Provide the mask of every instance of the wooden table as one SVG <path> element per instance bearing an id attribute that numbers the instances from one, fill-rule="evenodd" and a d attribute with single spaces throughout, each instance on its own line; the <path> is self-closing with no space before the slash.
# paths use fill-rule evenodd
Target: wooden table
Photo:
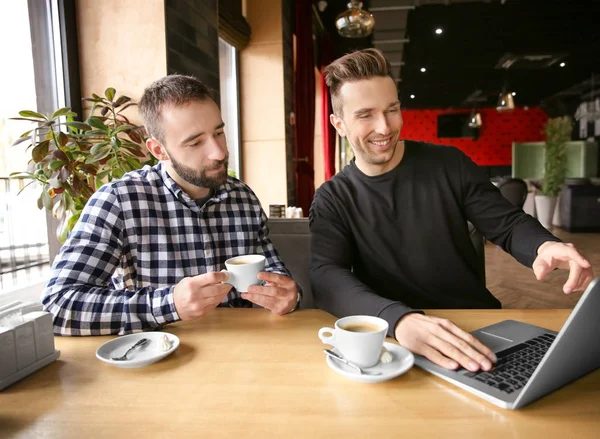
<path id="1" fill-rule="evenodd" d="M 159 363 L 140 369 L 119 369 L 95 359 L 95 350 L 111 337 L 55 338 L 62 355 L 59 360 L 0 393 L 0 437 L 67 438 L 201 437 L 278 438 L 290 437 L 327 438 L 449 437 L 510 438 L 598 437 L 600 433 L 600 370 L 518 411 L 501 409 L 416 368 L 393 380 L 375 385 L 348 381 L 327 367 L 317 332 L 320 327 L 334 324 L 335 318 L 320 310 L 303 310 L 280 318 L 260 309 L 217 309 L 208 316 L 193 322 L 172 325 L 166 329 L 180 337 L 181 345 L 176 352 Z M 468 331 L 507 318 L 518 319 L 556 330 L 560 329 L 570 311 L 564 310 L 454 310 L 429 313 L 451 319 Z"/>

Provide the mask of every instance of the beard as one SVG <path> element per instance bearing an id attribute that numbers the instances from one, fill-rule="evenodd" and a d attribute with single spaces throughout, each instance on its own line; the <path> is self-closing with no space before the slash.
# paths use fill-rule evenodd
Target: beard
<path id="1" fill-rule="evenodd" d="M 399 133 L 393 136 L 392 144 L 389 150 L 384 153 L 376 150 L 370 150 L 367 139 L 363 142 L 358 139 L 351 141 L 348 137 L 348 141 L 354 150 L 356 155 L 360 157 L 365 163 L 372 165 L 383 165 L 390 161 L 394 158 L 396 149 L 399 141 Z"/>
<path id="2" fill-rule="evenodd" d="M 226 182 L 228 176 L 227 172 L 229 154 L 222 160 L 216 162 L 212 165 L 204 167 L 199 170 L 194 169 L 174 160 L 173 158 L 170 158 L 173 168 L 182 179 L 189 183 L 202 188 L 208 188 L 213 190 L 217 189 Z M 217 174 L 212 176 L 207 175 L 208 171 L 219 169 L 223 165 L 223 170 Z"/>

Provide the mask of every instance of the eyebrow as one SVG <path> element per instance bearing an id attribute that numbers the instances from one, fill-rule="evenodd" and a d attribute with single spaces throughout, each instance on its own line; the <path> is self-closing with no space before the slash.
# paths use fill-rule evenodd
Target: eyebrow
<path id="1" fill-rule="evenodd" d="M 182 141 L 181 144 L 184 144 L 189 142 L 197 138 L 206 134 L 205 132 L 199 132 L 201 133 L 196 133 L 189 136 Z M 215 130 L 218 130 L 224 128 L 225 124 L 226 123 L 222 122 L 217 126 L 216 125 Z"/>
<path id="2" fill-rule="evenodd" d="M 373 108 L 362 108 L 353 112 L 353 115 L 359 115 L 373 111 Z M 389 109 L 390 108 L 400 104 L 400 101 L 396 101 L 391 103 L 390 103 L 387 108 Z"/>

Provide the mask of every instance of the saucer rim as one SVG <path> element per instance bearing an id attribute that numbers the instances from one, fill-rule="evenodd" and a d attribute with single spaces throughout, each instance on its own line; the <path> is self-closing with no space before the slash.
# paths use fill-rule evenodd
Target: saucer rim
<path id="1" fill-rule="evenodd" d="M 116 337 L 100 345 L 97 349 L 95 354 L 97 359 L 105 363 L 124 369 L 144 367 L 158 362 L 172 353 L 179 347 L 180 343 L 179 337 L 169 332 L 159 331 L 149 331 L 147 332 L 139 332 Z M 145 336 L 158 339 L 162 335 L 167 335 L 171 343 L 171 348 L 167 351 L 158 353 L 148 358 L 136 360 L 135 358 L 130 360 L 118 361 L 113 360 L 109 357 L 103 356 L 100 351 L 113 344 L 120 344 L 124 343 L 123 340 L 130 339 L 139 339 Z"/>
<path id="2" fill-rule="evenodd" d="M 384 347 L 389 350 L 397 354 L 401 352 L 403 356 L 402 359 L 392 361 L 394 362 L 398 362 L 398 369 L 392 372 L 386 373 L 379 376 L 367 375 L 362 375 L 349 372 L 341 368 L 339 362 L 330 356 L 326 356 L 326 361 L 330 369 L 347 379 L 358 382 L 367 383 L 376 383 L 388 381 L 397 377 L 405 373 L 414 366 L 414 354 L 407 349 L 397 344 L 388 342 L 384 342 Z M 381 363 L 376 364 L 378 365 L 365 369 L 372 371 L 379 367 Z"/>

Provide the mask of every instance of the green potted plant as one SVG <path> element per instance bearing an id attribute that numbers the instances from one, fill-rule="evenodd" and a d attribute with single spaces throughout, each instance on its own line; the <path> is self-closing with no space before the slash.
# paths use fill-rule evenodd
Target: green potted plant
<path id="1" fill-rule="evenodd" d="M 543 181 L 541 189 L 535 197 L 536 210 L 538 219 L 543 226 L 547 228 L 551 227 L 558 196 L 564 183 L 566 174 L 566 157 L 565 144 L 571 139 L 571 135 L 573 128 L 571 117 L 565 116 L 549 119 L 545 125 L 544 130 L 546 137 L 545 147 L 544 174 Z"/>
<path id="2" fill-rule="evenodd" d="M 11 173 L 11 177 L 17 177 L 31 179 L 30 184 L 37 183 L 41 186 L 38 207 L 50 210 L 58 221 L 57 236 L 60 242 L 64 241 L 78 220 L 83 208 L 92 194 L 104 183 L 120 178 L 127 172 L 141 168 L 146 164 L 153 164 L 157 161 L 146 153 L 145 141 L 147 136 L 143 127 L 133 123 L 123 114 L 124 110 L 136 104 L 128 96 L 116 96 L 116 91 L 112 87 L 105 90 L 104 98 L 92 93 L 92 98 L 83 98 L 93 104 L 89 116 L 84 122 L 76 121 L 77 114 L 69 108 L 59 108 L 51 116 L 28 110 L 19 112 L 20 116 L 12 119 L 29 121 L 35 124 L 32 129 L 22 134 L 13 145 L 28 143 L 27 148 L 32 152 L 27 171 Z"/>

